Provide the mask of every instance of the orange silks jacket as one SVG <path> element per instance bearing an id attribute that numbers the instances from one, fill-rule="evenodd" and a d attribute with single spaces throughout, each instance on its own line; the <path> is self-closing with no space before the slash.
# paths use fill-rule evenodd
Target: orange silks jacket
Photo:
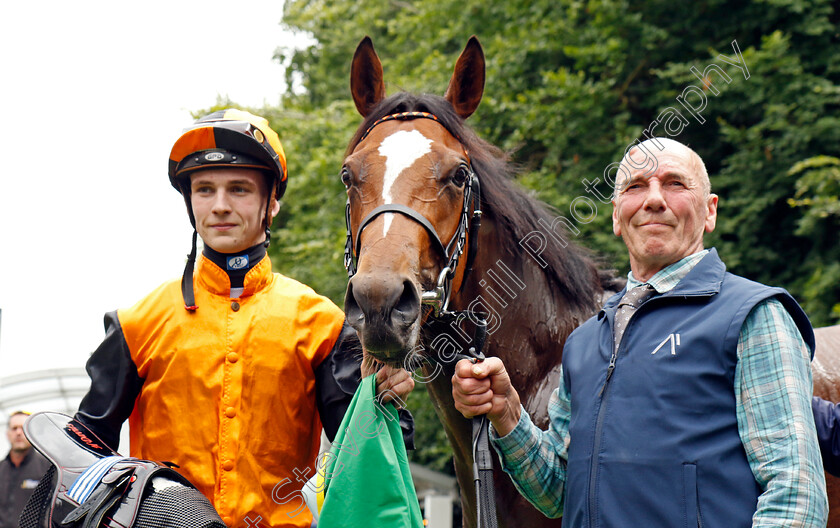
<path id="1" fill-rule="evenodd" d="M 130 415 L 130 454 L 138 458 L 176 463 L 179 471 L 209 498 L 228 526 L 309 527 L 312 520 L 299 501 L 288 497 L 301 486 L 297 480 L 310 473 L 320 445 L 321 420 L 316 402 L 316 370 L 349 333 L 341 309 L 306 286 L 271 270 L 270 258 L 264 257 L 245 277 L 243 293 L 237 298 L 229 298 L 230 283 L 227 274 L 208 259 L 200 257 L 194 278 L 197 310 L 191 313 L 184 308 L 179 281 L 167 282 L 131 308 L 106 316 L 107 338 L 87 363 L 93 383 L 76 416 L 109 443 L 118 442 L 119 425 Z M 348 403 L 355 387 L 348 386 Z"/>

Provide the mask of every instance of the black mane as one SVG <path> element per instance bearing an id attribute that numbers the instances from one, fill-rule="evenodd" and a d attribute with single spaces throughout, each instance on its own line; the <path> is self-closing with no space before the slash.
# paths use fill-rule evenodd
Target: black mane
<path id="1" fill-rule="evenodd" d="M 546 229 L 537 222 L 541 219 L 549 227 L 560 214 L 546 204 L 528 195 L 512 181 L 515 171 L 508 156 L 500 149 L 478 137 L 455 112 L 451 104 L 442 97 L 428 94 L 416 94 L 404 92 L 389 97 L 380 102 L 366 118 L 357 130 L 348 147 L 345 156 L 349 155 L 356 147 L 367 130 L 380 118 L 397 113 L 415 111 L 433 113 L 448 131 L 458 138 L 469 152 L 473 167 L 481 182 L 482 206 L 485 215 L 493 218 L 502 239 L 508 242 L 503 246 L 511 255 L 517 250 L 525 252 L 517 243 L 537 229 L 547 236 Z M 609 274 L 598 272 L 590 252 L 570 241 L 565 247 L 549 237 L 549 243 L 541 256 L 547 264 L 543 269 L 550 285 L 563 295 L 568 303 L 589 310 L 600 305 L 601 286 L 611 286 Z M 571 238 L 567 235 L 562 238 L 568 242 Z"/>

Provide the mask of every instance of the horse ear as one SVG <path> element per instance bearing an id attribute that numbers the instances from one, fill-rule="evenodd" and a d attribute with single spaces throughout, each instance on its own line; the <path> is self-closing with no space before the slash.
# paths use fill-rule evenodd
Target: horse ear
<path id="1" fill-rule="evenodd" d="M 358 112 L 365 118 L 375 106 L 386 96 L 382 65 L 375 51 L 370 36 L 365 36 L 357 47 L 353 59 L 351 69 L 351 93 Z"/>
<path id="2" fill-rule="evenodd" d="M 454 72 L 444 96 L 452 105 L 458 115 L 465 119 L 469 117 L 477 108 L 482 98 L 485 80 L 485 60 L 482 48 L 477 38 L 473 35 L 457 60 Z"/>

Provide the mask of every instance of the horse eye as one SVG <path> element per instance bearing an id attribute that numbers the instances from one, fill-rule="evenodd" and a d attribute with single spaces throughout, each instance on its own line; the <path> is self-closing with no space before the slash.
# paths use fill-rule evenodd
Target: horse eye
<path id="1" fill-rule="evenodd" d="M 340 176 L 342 182 L 345 186 L 349 188 L 352 183 L 352 177 L 350 172 L 347 167 L 343 167 L 341 171 Z"/>
<path id="2" fill-rule="evenodd" d="M 454 184 L 460 187 L 464 185 L 470 175 L 470 171 L 468 167 L 462 164 L 456 170 L 453 176 L 452 180 Z"/>

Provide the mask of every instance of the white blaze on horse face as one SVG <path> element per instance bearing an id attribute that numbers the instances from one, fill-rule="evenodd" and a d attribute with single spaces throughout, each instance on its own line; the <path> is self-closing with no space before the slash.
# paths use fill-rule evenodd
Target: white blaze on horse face
<path id="1" fill-rule="evenodd" d="M 432 140 L 427 138 L 417 130 L 407 131 L 401 130 L 387 137 L 381 144 L 378 150 L 379 154 L 386 159 L 385 166 L 385 174 L 383 180 L 383 203 L 388 204 L 392 203 L 391 189 L 401 172 L 410 167 L 420 158 L 431 151 Z M 386 236 L 392 221 L 393 213 L 384 213 L 384 223 L 383 236 Z"/>

